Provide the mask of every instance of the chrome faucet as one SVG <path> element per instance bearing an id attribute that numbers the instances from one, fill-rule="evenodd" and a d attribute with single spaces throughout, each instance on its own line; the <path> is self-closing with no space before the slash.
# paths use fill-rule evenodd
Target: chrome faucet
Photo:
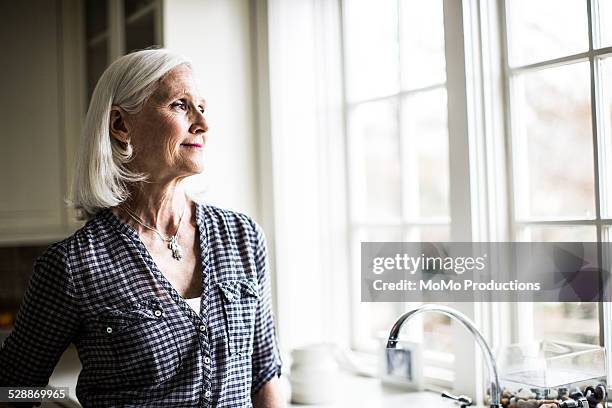
<path id="1" fill-rule="evenodd" d="M 426 304 L 404 314 L 397 320 L 390 332 L 387 345 L 387 349 L 395 349 L 397 346 L 399 333 L 404 323 L 416 315 L 425 312 L 438 312 L 460 322 L 472 335 L 476 340 L 486 357 L 489 375 L 491 377 L 490 386 L 491 403 L 490 408 L 500 408 L 500 391 L 499 381 L 496 364 L 491 350 L 480 331 L 476 327 L 474 323 L 466 316 L 456 310 L 446 306 L 431 304 Z"/>

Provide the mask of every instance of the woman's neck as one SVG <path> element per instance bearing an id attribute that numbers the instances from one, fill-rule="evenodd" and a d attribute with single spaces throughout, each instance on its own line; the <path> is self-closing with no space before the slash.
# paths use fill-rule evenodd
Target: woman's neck
<path id="1" fill-rule="evenodd" d="M 133 226 L 139 233 L 147 229 L 131 217 L 129 213 L 136 216 L 145 224 L 156 229 L 163 234 L 167 236 L 175 235 L 182 217 L 182 223 L 188 222 L 191 214 L 191 201 L 185 194 L 182 184 L 180 180 L 163 185 L 154 183 L 139 183 L 133 186 L 129 190 L 130 194 L 128 199 L 123 203 L 114 209 L 121 212 L 124 220 L 130 220 L 129 224 Z"/>

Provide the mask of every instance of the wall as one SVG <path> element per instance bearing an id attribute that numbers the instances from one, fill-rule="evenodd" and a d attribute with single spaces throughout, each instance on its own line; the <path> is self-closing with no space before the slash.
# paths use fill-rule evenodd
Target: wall
<path id="1" fill-rule="evenodd" d="M 207 166 L 204 174 L 193 177 L 190 181 L 190 186 L 202 191 L 201 195 L 208 202 L 219 206 L 244 212 L 259 220 L 260 213 L 258 191 L 256 124 L 254 111 L 253 76 L 254 65 L 250 44 L 251 27 L 249 2 L 245 0 L 167 0 L 163 3 L 164 43 L 166 47 L 185 55 L 193 61 L 201 84 L 202 92 L 208 104 L 208 123 L 210 128 L 206 154 Z"/>

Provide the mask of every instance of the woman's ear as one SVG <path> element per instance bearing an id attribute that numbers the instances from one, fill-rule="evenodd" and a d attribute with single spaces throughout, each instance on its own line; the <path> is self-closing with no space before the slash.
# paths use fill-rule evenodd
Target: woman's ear
<path id="1" fill-rule="evenodd" d="M 111 137 L 118 141 L 128 144 L 130 143 L 129 127 L 127 121 L 127 116 L 126 112 L 117 106 L 113 105 L 111 108 L 110 117 L 110 121 L 109 125 Z"/>

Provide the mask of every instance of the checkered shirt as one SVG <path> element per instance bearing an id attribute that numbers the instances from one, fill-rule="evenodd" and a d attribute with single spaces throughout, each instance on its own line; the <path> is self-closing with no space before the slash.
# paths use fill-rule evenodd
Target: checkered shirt
<path id="1" fill-rule="evenodd" d="M 0 386 L 45 386 L 58 360 L 69 344 L 74 343 L 83 367 L 78 379 L 76 394 L 83 407 L 252 407 L 251 397 L 268 381 L 282 372 L 271 305 L 270 278 L 267 266 L 265 239 L 259 226 L 246 215 L 197 203 L 196 210 L 203 272 L 203 288 L 200 317 L 181 297 L 159 270 L 134 229 L 121 221 L 108 209 L 103 210 L 69 238 L 51 245 L 37 261 L 13 330 L 0 349 Z"/>

